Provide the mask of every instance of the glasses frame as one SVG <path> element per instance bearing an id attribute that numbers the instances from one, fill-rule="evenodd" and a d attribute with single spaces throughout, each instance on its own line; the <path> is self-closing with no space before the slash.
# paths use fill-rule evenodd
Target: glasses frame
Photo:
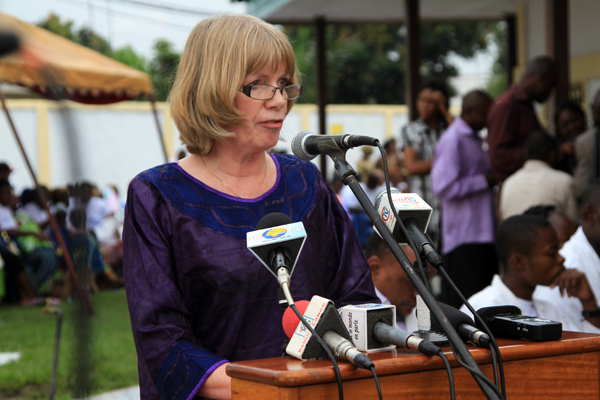
<path id="1" fill-rule="evenodd" d="M 288 85 L 282 87 L 278 87 L 266 84 L 251 84 L 249 85 L 241 85 L 241 90 L 239 91 L 243 93 L 247 96 L 253 99 L 258 100 L 269 100 L 273 98 L 278 90 L 280 91 L 285 100 L 294 100 L 300 97 L 303 89 L 303 85 L 298 84 L 294 84 Z M 260 99 L 255 98 L 250 95 L 252 88 L 257 86 L 267 86 L 273 88 L 271 97 Z M 287 98 L 283 90 L 290 87 L 298 87 L 298 96 L 291 98 Z"/>

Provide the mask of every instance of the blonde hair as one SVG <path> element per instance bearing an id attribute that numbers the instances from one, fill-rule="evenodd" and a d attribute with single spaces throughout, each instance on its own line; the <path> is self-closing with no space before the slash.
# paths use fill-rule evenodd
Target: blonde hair
<path id="1" fill-rule="evenodd" d="M 235 107 L 234 100 L 245 76 L 269 65 L 275 72 L 284 63 L 290 76 L 290 83 L 298 83 L 293 51 L 287 36 L 271 25 L 253 16 L 224 14 L 203 20 L 193 29 L 186 43 L 178 68 L 172 91 L 169 96 L 171 115 L 180 133 L 180 139 L 190 153 L 204 155 L 210 153 L 216 141 L 221 141 L 234 135 L 226 130 L 225 126 L 240 126 L 246 115 Z M 287 113 L 292 107 L 295 100 L 288 100 Z"/>

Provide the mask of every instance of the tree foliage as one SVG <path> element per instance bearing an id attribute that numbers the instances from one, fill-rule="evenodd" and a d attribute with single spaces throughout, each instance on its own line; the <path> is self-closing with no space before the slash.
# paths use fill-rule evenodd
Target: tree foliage
<path id="1" fill-rule="evenodd" d="M 402 24 L 337 24 L 327 26 L 326 33 L 327 83 L 327 102 L 335 104 L 405 104 L 406 44 L 406 27 Z M 488 44 L 487 36 L 495 22 L 474 22 L 438 23 L 426 22 L 421 25 L 421 74 L 424 79 L 433 79 L 447 82 L 450 77 L 457 76 L 458 72 L 448 57 L 453 53 L 468 58 L 487 48 Z M 316 62 L 315 31 L 312 26 L 288 26 L 283 29 L 291 38 L 305 90 L 301 101 L 311 103 L 316 102 Z"/>
<path id="2" fill-rule="evenodd" d="M 173 80 L 175 76 L 180 57 L 179 53 L 175 52 L 171 43 L 164 39 L 160 39 L 155 42 L 154 49 L 154 55 L 151 61 L 150 61 L 148 70 L 154 87 L 157 99 L 166 100 L 171 89 Z"/>

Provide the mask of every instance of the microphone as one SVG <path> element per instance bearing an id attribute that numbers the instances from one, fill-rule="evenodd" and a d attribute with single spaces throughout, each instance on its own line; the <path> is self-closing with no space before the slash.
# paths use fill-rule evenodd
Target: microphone
<path id="1" fill-rule="evenodd" d="M 298 310 L 323 340 L 336 357 L 350 362 L 358 368 L 371 369 L 373 364 L 369 357 L 356 349 L 332 301 L 319 296 L 314 296 L 310 302 L 303 300 L 296 302 Z M 284 314 L 282 322 L 284 330 L 290 341 L 286 349 L 287 354 L 302 360 L 328 357 L 324 350 L 295 314 L 289 307 Z"/>
<path id="2" fill-rule="evenodd" d="M 320 154 L 329 155 L 333 152 L 338 152 L 340 151 L 344 153 L 349 149 L 360 146 L 366 145 L 373 146 L 377 146 L 379 140 L 375 138 L 367 136 L 349 135 L 318 135 L 308 131 L 302 131 L 295 136 L 292 141 L 292 151 L 295 156 L 304 161 L 310 161 Z"/>
<path id="3" fill-rule="evenodd" d="M 386 189 L 384 188 L 375 196 L 375 206 L 380 216 L 398 243 L 405 244 L 409 241 L 401 230 L 391 209 L 391 204 L 393 203 L 398 215 L 405 227 L 410 237 L 418 248 L 422 249 L 423 255 L 434 267 L 438 268 L 442 263 L 442 259 L 435 249 L 431 241 L 425 233 L 431 217 L 432 209 L 421 197 L 413 193 L 403 193 L 395 188 L 391 188 L 392 202 L 388 198 Z"/>
<path id="4" fill-rule="evenodd" d="M 465 341 L 469 341 L 483 347 L 490 348 L 490 337 L 484 332 L 475 327 L 475 323 L 468 315 L 449 305 L 442 303 L 438 303 L 441 309 L 457 332 Z M 432 329 L 438 332 L 442 332 L 441 326 L 435 317 L 432 320 Z"/>
<path id="5" fill-rule="evenodd" d="M 398 347 L 415 350 L 423 354 L 430 355 L 437 355 L 440 349 L 428 340 L 421 339 L 414 335 L 403 331 L 395 327 L 396 315 L 395 306 L 391 305 L 375 304 L 364 304 L 360 305 L 351 305 L 340 308 L 341 317 L 358 350 L 365 351 Z"/>
<path id="6" fill-rule="evenodd" d="M 287 282 L 288 288 L 290 283 L 290 278 L 292 274 L 299 254 L 306 240 L 306 232 L 302 222 L 293 223 L 290 217 L 282 213 L 271 213 L 266 215 L 258 222 L 256 231 L 247 232 L 247 247 L 277 279 L 280 286 Z"/>

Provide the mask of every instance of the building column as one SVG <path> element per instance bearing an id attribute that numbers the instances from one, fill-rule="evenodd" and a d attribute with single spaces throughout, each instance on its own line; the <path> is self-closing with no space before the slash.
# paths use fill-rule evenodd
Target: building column
<path id="1" fill-rule="evenodd" d="M 515 81 L 514 70 L 517 65 L 517 27 L 516 18 L 514 14 L 510 14 L 505 17 L 507 37 L 507 59 L 505 60 L 507 69 L 507 89 Z"/>
<path id="2" fill-rule="evenodd" d="M 556 60 L 558 71 L 558 79 L 556 88 L 554 94 L 548 103 L 547 111 L 548 121 L 548 129 L 554 132 L 554 113 L 561 105 L 569 99 L 570 83 L 570 62 L 569 39 L 569 0 L 547 0 L 547 53 Z"/>
<path id="3" fill-rule="evenodd" d="M 412 121 L 418 119 L 416 104 L 418 93 L 421 83 L 421 79 L 419 71 L 421 61 L 420 52 L 419 0 L 405 0 L 405 20 L 407 31 L 407 58 L 406 81 L 406 103 L 409 108 L 409 120 Z"/>
<path id="4" fill-rule="evenodd" d="M 317 87 L 317 98 L 318 114 L 319 134 L 324 135 L 327 133 L 326 128 L 326 68 L 326 39 L 325 41 L 326 22 L 323 17 L 318 17 L 315 22 L 316 28 L 316 42 L 317 64 L 317 75 L 316 79 Z M 322 175 L 326 180 L 327 176 L 327 160 L 325 156 L 321 155 L 320 158 L 320 170 Z"/>

